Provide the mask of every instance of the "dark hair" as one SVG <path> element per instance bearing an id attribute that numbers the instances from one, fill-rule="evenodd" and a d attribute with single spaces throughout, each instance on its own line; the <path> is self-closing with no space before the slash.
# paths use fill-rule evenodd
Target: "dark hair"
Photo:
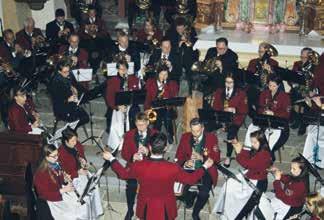
<path id="1" fill-rule="evenodd" d="M 75 136 L 77 137 L 78 136 L 76 131 L 72 129 L 72 128 L 68 126 L 62 133 L 62 141 L 63 145 L 64 143 L 69 141 L 69 140 Z"/>
<path id="2" fill-rule="evenodd" d="M 234 83 L 234 87 L 236 87 L 236 78 L 235 74 L 229 72 L 229 73 L 226 74 L 224 79 L 228 78 L 232 78 Z M 225 85 L 225 80 L 224 83 Z"/>
<path id="3" fill-rule="evenodd" d="M 196 117 L 192 119 L 191 119 L 190 123 L 190 127 L 197 125 L 199 125 L 203 126 L 203 124 L 201 120 L 199 119 L 201 118 Z"/>
<path id="4" fill-rule="evenodd" d="M 305 51 L 312 52 L 310 51 L 314 51 L 312 49 L 308 47 L 304 47 L 301 51 L 301 53 Z"/>
<path id="5" fill-rule="evenodd" d="M 14 34 L 14 33 L 12 29 L 7 29 L 3 31 L 3 34 L 4 38 L 7 34 Z"/>
<path id="6" fill-rule="evenodd" d="M 140 112 L 136 114 L 135 122 L 136 121 L 148 121 L 148 117 L 147 114 L 144 113 L 144 112 Z"/>
<path id="7" fill-rule="evenodd" d="M 65 67 L 69 67 L 70 69 L 71 65 L 71 61 L 69 59 L 65 58 L 62 59 L 58 62 L 56 67 L 58 71 L 60 71 Z"/>
<path id="8" fill-rule="evenodd" d="M 145 19 L 144 24 L 146 23 L 150 23 L 153 27 L 154 29 L 156 26 L 156 24 L 154 19 L 150 17 L 149 17 Z"/>
<path id="9" fill-rule="evenodd" d="M 167 71 L 169 74 L 169 68 L 166 64 L 158 63 L 156 69 L 157 75 L 157 77 L 159 73 L 163 71 Z"/>
<path id="10" fill-rule="evenodd" d="M 117 30 L 116 32 L 118 32 L 117 37 L 117 38 L 124 37 L 128 37 L 127 33 L 125 31 L 121 30 Z"/>
<path id="11" fill-rule="evenodd" d="M 60 8 L 56 10 L 55 13 L 55 17 L 61 17 L 65 16 L 65 11 L 61 8 Z"/>
<path id="12" fill-rule="evenodd" d="M 299 165 L 299 169 L 300 167 L 301 171 L 300 175 L 296 177 L 291 175 L 292 179 L 297 180 L 295 181 L 302 180 L 306 180 L 307 177 L 308 179 L 308 171 L 305 161 L 302 157 L 299 156 L 292 159 L 291 163 L 298 163 Z"/>
<path id="13" fill-rule="evenodd" d="M 271 81 L 277 83 L 275 84 L 280 85 L 282 82 L 282 80 L 280 76 L 274 73 L 272 74 L 270 74 L 268 79 L 268 83 Z"/>
<path id="14" fill-rule="evenodd" d="M 128 69 L 129 68 L 129 64 L 128 63 L 125 59 L 120 59 L 122 60 L 118 60 L 116 64 L 116 68 L 119 69 L 121 65 L 123 65 Z"/>
<path id="15" fill-rule="evenodd" d="M 219 43 L 224 43 L 227 47 L 228 45 L 228 40 L 226 38 L 222 37 L 221 37 L 217 39 L 216 40 L 216 44 Z"/>
<path id="16" fill-rule="evenodd" d="M 169 41 L 171 44 L 171 39 L 165 36 L 164 36 L 161 41 L 161 44 L 166 41 Z"/>
<path id="17" fill-rule="evenodd" d="M 95 5 L 91 4 L 88 6 L 88 11 L 93 10 L 97 11 L 96 10 L 96 9 Z"/>
<path id="18" fill-rule="evenodd" d="M 78 37 L 80 39 L 79 35 L 76 33 L 72 33 L 69 35 L 69 39 L 72 37 Z"/>
<path id="19" fill-rule="evenodd" d="M 37 170 L 39 171 L 43 171 L 47 169 L 48 168 L 48 164 L 46 160 L 46 156 L 47 157 L 55 151 L 57 150 L 56 146 L 51 144 L 49 145 L 47 144 L 43 146 L 41 153 L 41 162 L 38 167 Z M 55 179 L 51 178 L 54 182 L 55 182 Z"/>
<path id="20" fill-rule="evenodd" d="M 265 135 L 263 131 L 259 130 L 255 131 L 250 134 L 250 138 L 256 138 L 260 144 L 259 149 L 257 151 L 265 150 L 270 151 L 270 149 L 268 143 L 268 142 Z M 252 150 L 254 150 L 253 147 Z"/>
<path id="21" fill-rule="evenodd" d="M 186 21 L 185 18 L 180 16 L 181 17 L 177 17 L 174 22 L 176 27 L 179 26 L 185 26 L 186 25 Z"/>
<path id="22" fill-rule="evenodd" d="M 15 86 L 12 90 L 12 94 L 11 92 L 12 95 L 12 99 L 13 98 L 19 94 L 17 93 L 23 94 L 21 95 L 27 94 L 27 90 L 19 85 Z"/>
<path id="23" fill-rule="evenodd" d="M 161 132 L 155 134 L 150 138 L 150 142 L 151 150 L 153 154 L 163 154 L 164 152 L 164 150 L 167 144 L 167 138 L 165 134 Z"/>

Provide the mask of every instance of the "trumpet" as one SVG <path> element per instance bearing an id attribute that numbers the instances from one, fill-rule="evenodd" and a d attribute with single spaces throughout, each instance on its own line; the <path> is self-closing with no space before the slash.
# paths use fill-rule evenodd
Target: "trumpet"
<path id="1" fill-rule="evenodd" d="M 4 58 L 0 57 L 0 71 L 4 72 L 4 73 L 7 77 L 12 78 L 18 76 L 18 75 L 11 64 L 3 59 Z"/>

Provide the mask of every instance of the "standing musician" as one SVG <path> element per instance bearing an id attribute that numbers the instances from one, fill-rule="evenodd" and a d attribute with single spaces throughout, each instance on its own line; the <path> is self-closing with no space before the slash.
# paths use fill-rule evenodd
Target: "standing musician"
<path id="1" fill-rule="evenodd" d="M 150 139 L 157 131 L 153 129 L 148 128 L 149 122 L 148 118 L 146 114 L 141 112 L 136 115 L 135 123 L 136 127 L 124 134 L 124 140 L 122 148 L 121 153 L 122 158 L 127 161 L 127 167 L 132 166 L 133 162 L 141 160 L 144 156 L 146 159 L 149 155 L 149 145 Z M 134 214 L 133 208 L 135 201 L 136 193 L 138 186 L 136 179 L 127 179 L 126 191 L 127 205 L 128 209 L 127 213 L 125 217 L 126 220 L 130 220 Z"/>
<path id="2" fill-rule="evenodd" d="M 76 34 L 71 34 L 68 39 L 69 46 L 65 45 L 62 45 L 59 49 L 59 54 L 70 57 L 72 61 L 72 68 L 75 69 L 83 69 L 88 67 L 88 52 L 84 49 L 79 47 L 79 36 Z"/>
<path id="3" fill-rule="evenodd" d="M 219 111 L 232 112 L 234 115 L 233 119 L 233 123 L 226 125 L 225 130 L 227 133 L 227 140 L 231 140 L 237 137 L 239 129 L 243 123 L 246 115 L 248 111 L 247 98 L 245 91 L 241 90 L 236 84 L 233 74 L 230 73 L 225 76 L 225 88 L 221 88 L 217 89 L 214 95 L 213 108 L 214 110 Z M 231 162 L 231 158 L 233 147 L 231 143 L 227 143 L 227 148 L 226 159 L 224 162 L 224 167 L 229 167 Z"/>
<path id="4" fill-rule="evenodd" d="M 139 79 L 134 75 L 128 75 L 128 64 L 126 60 L 119 60 L 116 65 L 117 71 L 118 71 L 117 76 L 109 77 L 106 82 L 106 91 L 105 100 L 107 107 L 107 111 L 106 115 L 107 121 L 107 126 L 106 130 L 110 137 L 113 138 L 112 141 L 114 146 L 108 145 L 114 148 L 119 146 L 120 142 L 122 141 L 122 137 L 125 132 L 135 127 L 134 120 L 135 116 L 138 111 L 138 106 L 128 106 L 122 105 L 118 106 L 114 103 L 116 103 L 116 95 L 118 92 L 127 91 L 139 90 L 141 87 Z M 120 113 L 122 113 L 122 117 L 118 117 Z"/>
<path id="5" fill-rule="evenodd" d="M 241 220 L 245 217 L 248 217 L 253 209 L 258 203 L 261 196 L 267 189 L 268 182 L 267 178 L 268 168 L 272 165 L 270 150 L 265 135 L 261 130 L 251 132 L 250 137 L 252 145 L 249 150 L 244 148 L 242 144 L 235 139 L 232 142 L 234 148 L 237 155 L 235 160 L 247 171 L 244 171 L 244 178 L 241 173 L 236 176 L 242 182 L 240 183 L 231 178 L 227 180 L 223 186 L 219 197 L 214 207 L 213 212 L 219 213 L 229 219 Z M 258 190 L 253 189 L 247 182 L 254 184 Z"/>
<path id="6" fill-rule="evenodd" d="M 16 86 L 13 90 L 13 97 L 14 99 L 12 104 L 9 109 L 8 119 L 9 129 L 12 131 L 23 133 L 35 133 L 40 124 L 40 116 L 38 112 L 36 111 L 35 106 L 31 99 L 27 98 L 26 91 L 25 89 L 18 86 Z"/>
<path id="7" fill-rule="evenodd" d="M 225 74 L 230 72 L 231 73 L 236 73 L 236 71 L 238 67 L 238 58 L 237 54 L 230 49 L 228 47 L 228 40 L 225 38 L 220 38 L 216 39 L 216 47 L 209 48 L 207 52 L 205 57 L 205 61 L 209 60 L 210 59 L 217 59 L 216 63 L 219 68 L 220 68 L 220 72 Z"/>
<path id="8" fill-rule="evenodd" d="M 64 171 L 58 162 L 58 151 L 54 145 L 45 145 L 43 148 L 43 153 L 44 157 L 41 163 L 35 173 L 34 178 L 34 185 L 39 199 L 46 201 L 49 207 L 51 214 L 54 219 L 66 220 L 91 219 L 96 219 L 98 216 L 103 214 L 102 210 L 101 208 L 101 213 L 96 212 L 97 210 L 90 206 L 90 200 L 85 199 L 86 204 L 82 205 L 78 202 L 78 198 L 80 194 L 73 185 L 74 183 L 71 178 L 69 174 Z"/>
<path id="9" fill-rule="evenodd" d="M 134 70 L 135 74 L 139 69 L 140 71 L 141 63 L 140 58 L 140 54 L 136 47 L 131 43 L 129 42 L 129 38 L 127 34 L 125 32 L 121 31 L 117 36 L 117 44 L 113 46 L 112 51 L 111 50 L 109 55 L 108 53 L 108 62 L 113 62 L 115 57 L 118 56 L 122 55 L 126 59 L 128 63 L 130 62 L 134 62 Z"/>
<path id="10" fill-rule="evenodd" d="M 172 49 L 171 40 L 168 38 L 164 37 L 161 42 L 161 48 L 159 49 L 154 50 L 152 54 L 149 59 L 147 66 L 155 67 L 158 63 L 163 63 L 168 66 L 169 72 L 171 73 L 170 78 L 174 79 L 178 79 L 180 77 L 181 69 L 180 63 L 180 59 L 173 47 Z"/>
<path id="11" fill-rule="evenodd" d="M 52 46 L 53 53 L 56 53 L 61 45 L 65 45 L 67 44 L 68 36 L 75 31 L 74 30 L 73 24 L 65 20 L 65 13 L 63 9 L 60 8 L 55 11 L 55 20 L 50 22 L 46 25 L 46 36 L 49 41 L 51 46 Z"/>
<path id="12" fill-rule="evenodd" d="M 113 171 L 117 173 L 118 177 L 122 179 L 136 179 L 140 185 L 137 201 L 136 215 L 139 219 L 170 220 L 175 220 L 177 216 L 176 198 L 175 197 L 173 188 L 175 182 L 179 182 L 192 185 L 202 178 L 206 170 L 213 166 L 214 161 L 211 158 L 205 161 L 201 168 L 190 174 L 184 171 L 176 164 L 164 160 L 163 156 L 166 151 L 167 139 L 163 133 L 157 133 L 152 136 L 149 143 L 150 157 L 146 160 L 141 160 L 133 163 L 126 169 L 113 157 L 111 153 L 107 152 L 104 153 L 104 159 L 111 161 Z"/>
<path id="13" fill-rule="evenodd" d="M 85 110 L 79 106 L 79 96 L 81 96 L 81 93 L 85 93 L 84 88 L 79 84 L 77 82 L 74 76 L 70 71 L 70 61 L 66 59 L 63 59 L 58 62 L 57 67 L 57 71 L 50 82 L 49 89 L 53 105 L 54 114 L 56 118 L 64 121 L 71 122 L 79 120 L 78 127 L 85 124 L 89 122 L 89 116 Z"/>
<path id="14" fill-rule="evenodd" d="M 273 184 L 275 196 L 271 201 L 271 205 L 273 209 L 276 213 L 276 219 L 289 219 L 293 216 L 301 212 L 302 212 L 308 190 L 307 181 L 308 183 L 307 177 L 308 179 L 307 168 L 304 159 L 300 157 L 297 157 L 292 160 L 291 165 L 291 169 L 290 174 L 285 174 L 276 167 L 271 167 L 271 172 L 274 173 L 275 180 Z"/>
<path id="15" fill-rule="evenodd" d="M 202 164 L 209 158 L 213 160 L 215 164 L 219 163 L 220 159 L 220 152 L 218 146 L 218 140 L 215 134 L 211 133 L 204 132 L 204 127 L 202 123 L 199 118 L 193 118 L 190 123 L 191 132 L 185 133 L 182 136 L 178 147 L 176 153 L 175 160 L 181 167 L 188 168 L 194 170 L 201 168 Z M 212 188 L 212 186 L 216 186 L 217 182 L 218 174 L 216 167 L 212 166 L 204 175 L 201 180 L 201 184 L 198 184 L 198 188 L 199 190 L 196 202 L 193 211 L 192 216 L 194 220 L 200 219 L 199 214 L 207 202 L 209 197 L 209 193 Z M 188 191 L 190 187 L 185 187 L 185 196 L 187 204 L 190 206 L 194 203 L 194 197 L 190 195 Z"/>
<path id="16" fill-rule="evenodd" d="M 171 98 L 177 97 L 179 90 L 178 84 L 174 81 L 168 79 L 169 72 L 169 68 L 166 64 L 158 65 L 156 72 L 157 73 L 156 78 L 152 78 L 148 79 L 145 86 L 146 92 L 146 96 L 144 106 L 144 110 L 150 110 L 152 107 L 152 102 L 156 100 L 170 99 Z M 173 138 L 174 134 L 172 121 L 176 116 L 176 110 L 169 107 L 161 108 L 154 110 L 152 110 L 157 112 L 156 119 L 154 125 L 154 129 L 161 130 L 163 122 L 168 134 L 168 141 L 170 144 L 173 143 Z"/>
<path id="17" fill-rule="evenodd" d="M 275 74 L 270 74 L 268 81 L 268 89 L 262 91 L 260 95 L 259 100 L 258 114 L 268 115 L 275 116 L 284 120 L 288 120 L 290 116 L 291 101 L 289 95 L 284 92 L 279 90 L 279 87 L 282 81 L 281 81 L 280 77 Z M 283 129 L 265 128 L 261 128 L 266 134 L 270 149 L 271 149 L 271 153 L 273 161 L 275 161 L 275 151 L 276 151 L 285 144 L 289 137 L 289 128 L 288 123 Z M 260 128 L 252 123 L 249 125 L 248 130 L 246 134 L 245 143 L 246 146 L 251 146 L 251 142 L 249 140 L 250 133 L 256 130 L 259 130 Z"/>

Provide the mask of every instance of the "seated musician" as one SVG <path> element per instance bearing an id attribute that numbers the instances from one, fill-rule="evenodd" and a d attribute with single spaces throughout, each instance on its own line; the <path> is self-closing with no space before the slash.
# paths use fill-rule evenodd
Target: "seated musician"
<path id="1" fill-rule="evenodd" d="M 136 113 L 139 111 L 135 105 L 134 106 L 116 105 L 116 95 L 118 92 L 127 91 L 139 90 L 141 87 L 139 79 L 134 75 L 128 75 L 128 70 L 129 66 L 126 60 L 119 60 L 116 65 L 117 71 L 118 71 L 117 76 L 113 76 L 108 78 L 106 82 L 106 87 L 105 100 L 107 107 L 107 111 L 106 115 L 107 121 L 107 127 L 106 129 L 107 133 L 116 132 L 119 134 L 117 127 L 122 127 L 122 135 L 126 131 L 135 127 L 134 121 Z M 112 121 L 114 112 L 117 113 L 117 112 L 127 114 L 128 121 L 127 119 L 122 120 Z M 126 126 L 124 123 L 124 120 L 127 120 Z M 114 146 L 108 145 L 114 148 L 120 146 Z M 117 143 L 119 144 L 121 140 L 118 140 Z"/>
<path id="2" fill-rule="evenodd" d="M 234 219 L 239 220 L 249 216 L 254 207 L 258 204 L 262 194 L 267 190 L 268 183 L 267 176 L 268 172 L 267 169 L 272 165 L 270 150 L 265 135 L 261 130 L 250 133 L 250 140 L 252 144 L 250 149 L 245 149 L 241 143 L 236 140 L 231 141 L 237 155 L 235 160 L 247 171 L 244 171 L 244 179 L 241 173 L 235 176 L 241 181 L 241 183 L 234 179 L 230 178 L 223 186 L 219 197 L 212 211 L 220 214 L 228 219 Z M 259 193 L 250 187 L 247 181 L 252 182 L 259 191 Z"/>
<path id="3" fill-rule="evenodd" d="M 66 59 L 62 59 L 57 65 L 57 71 L 50 82 L 49 89 L 52 100 L 54 115 L 57 119 L 62 120 L 67 122 L 71 122 L 79 120 L 78 127 L 83 125 L 89 122 L 89 116 L 87 112 L 83 108 L 79 106 L 79 96 L 81 96 L 81 93 L 85 93 L 84 89 L 76 80 L 74 76 L 70 71 L 70 61 Z"/>
<path id="4" fill-rule="evenodd" d="M 134 62 L 134 69 L 135 73 L 140 69 L 141 65 L 140 54 L 135 45 L 129 42 L 129 38 L 127 34 L 122 31 L 121 30 L 117 36 L 117 44 L 113 45 L 112 50 L 113 51 L 109 51 L 108 58 L 108 62 L 115 62 L 116 56 L 118 57 L 120 56 L 125 57 L 125 58 L 129 64 L 129 62 Z"/>
<path id="5" fill-rule="evenodd" d="M 168 67 L 170 74 L 171 72 L 170 78 L 174 79 L 178 79 L 180 77 L 181 69 L 180 60 L 178 55 L 174 49 L 171 45 L 171 40 L 168 38 L 164 37 L 161 42 L 161 48 L 159 49 L 154 50 L 152 54 L 149 59 L 147 66 L 154 67 L 155 67 L 157 63 L 165 63 Z"/>
<path id="6" fill-rule="evenodd" d="M 217 111 L 221 111 L 232 112 L 234 115 L 233 119 L 233 123 L 226 125 L 225 130 L 227 133 L 227 140 L 231 140 L 237 137 L 239 129 L 243 123 L 248 110 L 246 93 L 237 86 L 235 82 L 233 74 L 227 74 L 225 78 L 225 88 L 217 89 L 214 95 L 213 109 Z M 224 162 L 224 167 L 229 167 L 231 162 L 231 158 L 233 147 L 231 143 L 227 143 L 227 148 L 226 159 Z"/>
<path id="7" fill-rule="evenodd" d="M 171 220 L 175 220 L 177 216 L 176 197 L 175 197 L 173 188 L 175 182 L 179 182 L 192 185 L 196 183 L 204 174 L 206 170 L 213 166 L 214 161 L 209 158 L 205 161 L 201 168 L 192 173 L 188 173 L 182 170 L 177 164 L 169 162 L 163 159 L 163 156 L 166 151 L 167 139 L 163 133 L 157 133 L 151 137 L 149 145 L 150 155 L 149 159 L 137 161 L 131 164 L 129 167 L 125 168 L 113 157 L 111 153 L 107 152 L 104 153 L 104 158 L 110 161 L 113 171 L 122 179 L 135 179 L 138 181 L 140 186 L 137 200 L 136 215 L 139 219 L 146 219 L 163 220 L 167 219 Z"/>
<path id="8" fill-rule="evenodd" d="M 291 101 L 289 95 L 284 92 L 279 90 L 279 87 L 282 81 L 281 81 L 280 77 L 275 74 L 270 74 L 268 84 L 268 89 L 261 92 L 259 99 L 259 103 L 258 114 L 265 115 L 269 115 L 277 117 L 283 120 L 288 120 L 290 116 Z M 273 161 L 275 161 L 275 151 L 279 150 L 286 142 L 289 136 L 289 128 L 288 123 L 282 129 L 276 128 L 267 128 L 265 127 L 261 128 L 265 133 L 268 140 L 270 149 L 271 149 L 271 153 Z M 246 134 L 245 143 L 246 146 L 251 146 L 249 139 L 249 134 L 253 131 L 261 129 L 253 123 L 249 125 L 248 130 Z"/>
<path id="9" fill-rule="evenodd" d="M 193 118 L 190 123 L 191 132 L 184 133 L 181 138 L 179 145 L 176 152 L 175 160 L 179 165 L 185 169 L 195 170 L 200 168 L 205 161 L 210 158 L 217 164 L 220 160 L 220 152 L 218 148 L 218 140 L 215 134 L 206 132 L 204 132 L 204 127 L 202 123 L 199 118 Z M 196 220 L 200 219 L 199 214 L 207 202 L 209 197 L 209 193 L 213 186 L 216 186 L 217 182 L 218 175 L 216 167 L 212 166 L 208 171 L 202 178 L 198 187 L 199 191 L 198 193 L 196 202 L 193 209 L 192 218 Z M 188 191 L 190 187 L 185 187 L 184 195 L 187 203 L 187 207 L 192 206 L 195 198 L 192 194 Z"/>
<path id="10" fill-rule="evenodd" d="M 45 145 L 43 148 L 43 153 L 44 157 L 34 175 L 34 184 L 36 191 L 39 200 L 43 200 L 47 202 L 52 216 L 55 219 L 90 219 L 94 216 L 98 217 L 103 214 L 102 209 L 101 210 L 95 205 L 91 203 L 90 200 L 85 199 L 86 204 L 82 205 L 78 200 L 78 198 L 82 192 L 77 191 L 71 178 L 62 168 L 58 162 L 58 151 L 54 145 Z"/>
<path id="11" fill-rule="evenodd" d="M 77 69 L 88 68 L 88 52 L 84 49 L 79 47 L 79 36 L 76 34 L 71 34 L 68 39 L 69 45 L 70 46 L 64 45 L 62 45 L 59 49 L 59 54 L 71 57 L 72 63 L 72 67 L 73 69 Z"/>
<path id="12" fill-rule="evenodd" d="M 306 205 L 307 209 L 311 212 L 311 216 L 310 220 L 319 220 L 324 219 L 324 199 L 322 193 L 316 192 L 317 193 L 312 193 L 307 196 L 306 199 Z"/>
<path id="13" fill-rule="evenodd" d="M 169 72 L 169 68 L 166 64 L 162 64 L 157 67 L 157 72 L 156 78 L 152 78 L 148 79 L 145 86 L 146 92 L 146 96 L 144 106 L 144 110 L 149 110 L 152 106 L 152 102 L 156 100 L 170 99 L 171 98 L 177 97 L 179 90 L 178 84 L 174 81 L 168 79 Z M 176 110 L 172 108 L 166 106 L 166 107 L 153 110 L 157 112 L 156 120 L 154 124 L 154 128 L 160 131 L 163 123 L 167 131 L 168 135 L 168 141 L 171 145 L 173 142 L 174 133 L 172 120 L 176 117 Z"/>
<path id="14" fill-rule="evenodd" d="M 158 46 L 162 39 L 163 35 L 160 29 L 155 25 L 154 21 L 155 20 L 151 18 L 147 18 L 144 23 L 144 27 L 137 32 L 136 33 L 136 37 L 137 41 L 143 44 L 143 50 L 146 52 L 151 52 L 148 50 L 152 48 L 147 48 L 148 47 L 150 46 L 154 48 L 156 46 Z"/>
<path id="15" fill-rule="evenodd" d="M 41 39 L 45 40 L 45 39 L 40 29 L 39 28 L 35 28 L 35 22 L 33 18 L 29 17 L 25 19 L 24 24 L 24 29 L 23 29 L 16 33 L 16 41 L 24 50 L 28 50 L 32 51 L 35 45 L 36 39 L 42 38 Z"/>
<path id="16" fill-rule="evenodd" d="M 38 128 L 40 124 L 40 117 L 38 112 L 36 111 L 35 106 L 33 102 L 30 98 L 27 98 L 26 91 L 25 89 L 18 86 L 16 86 L 13 90 L 13 99 L 14 97 L 13 103 L 10 107 L 9 110 L 8 119 L 9 129 L 12 131 L 23 133 L 37 133 Z"/>
<path id="17" fill-rule="evenodd" d="M 126 133 L 125 132 L 123 145 L 121 151 L 121 155 L 124 160 L 127 161 L 127 165 L 128 167 L 136 161 L 148 156 L 149 152 L 148 145 L 150 139 L 157 131 L 153 129 L 148 128 L 149 122 L 147 115 L 144 113 L 137 113 L 135 121 L 136 128 L 132 129 Z M 134 214 L 133 208 L 135 201 L 136 193 L 138 186 L 136 179 L 127 179 L 126 191 L 127 205 L 128 209 L 127 213 L 125 217 L 126 220 L 130 220 Z"/>
<path id="18" fill-rule="evenodd" d="M 220 72 L 225 74 L 230 72 L 231 73 L 235 73 L 238 67 L 238 58 L 237 54 L 230 49 L 228 47 L 228 40 L 225 38 L 220 38 L 216 39 L 216 47 L 209 48 L 207 52 L 205 57 L 205 61 L 214 58 L 218 59 L 217 64 L 217 65 L 220 69 Z"/>
<path id="19" fill-rule="evenodd" d="M 275 177 L 275 181 L 273 183 L 275 197 L 271 199 L 271 205 L 273 209 L 276 213 L 276 219 L 289 219 L 298 213 L 302 212 L 308 190 L 308 173 L 307 168 L 304 159 L 300 157 L 295 157 L 291 162 L 290 174 L 285 174 L 276 167 L 271 167 L 271 172 L 273 172 Z"/>
<path id="20" fill-rule="evenodd" d="M 96 6 L 90 5 L 88 9 L 87 18 L 87 19 L 83 21 L 81 26 L 80 30 L 82 33 L 85 29 L 85 24 L 92 24 L 96 25 L 97 29 L 97 34 L 103 37 L 108 37 L 109 35 L 106 29 L 105 24 L 101 18 L 97 15 L 97 11 L 95 7 Z"/>
<path id="21" fill-rule="evenodd" d="M 65 20 L 65 13 L 63 9 L 60 8 L 55 11 L 55 20 L 52 21 L 46 24 L 46 36 L 50 43 L 52 47 L 53 51 L 53 54 L 57 52 L 59 48 L 56 48 L 62 45 L 66 45 L 67 44 L 68 36 L 75 31 L 74 30 L 73 24 Z"/>

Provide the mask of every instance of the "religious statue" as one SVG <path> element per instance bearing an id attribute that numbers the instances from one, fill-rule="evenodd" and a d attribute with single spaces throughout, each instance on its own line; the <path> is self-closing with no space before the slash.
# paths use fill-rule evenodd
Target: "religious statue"
<path id="1" fill-rule="evenodd" d="M 215 30 L 221 29 L 223 20 L 224 18 L 224 0 L 215 0 L 214 4 L 214 8 L 213 12 L 214 16 L 214 26 Z"/>
<path id="2" fill-rule="evenodd" d="M 296 25 L 297 22 L 299 18 L 297 11 L 296 4 L 296 0 L 287 0 L 286 5 L 286 7 L 284 19 L 285 24 L 291 26 Z"/>
<path id="3" fill-rule="evenodd" d="M 236 23 L 238 20 L 239 16 L 240 0 L 228 0 L 227 3 L 225 15 L 225 20 L 230 23 Z"/>

